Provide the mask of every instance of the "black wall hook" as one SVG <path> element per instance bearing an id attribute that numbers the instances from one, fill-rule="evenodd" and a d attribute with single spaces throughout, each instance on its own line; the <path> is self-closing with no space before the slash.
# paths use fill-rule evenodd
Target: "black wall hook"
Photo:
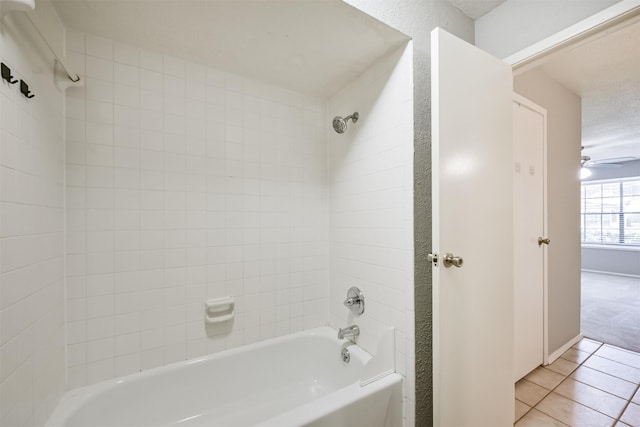
<path id="1" fill-rule="evenodd" d="M 3 63 L 1 63 L 1 73 L 2 79 L 6 80 L 9 84 L 14 84 L 18 82 L 18 80 L 13 80 L 13 76 L 12 75 L 11 70 L 8 66 Z"/>
<path id="2" fill-rule="evenodd" d="M 30 92 L 28 84 L 23 80 L 20 80 L 20 90 L 21 92 L 25 97 L 30 99 L 34 97 L 35 95 Z"/>

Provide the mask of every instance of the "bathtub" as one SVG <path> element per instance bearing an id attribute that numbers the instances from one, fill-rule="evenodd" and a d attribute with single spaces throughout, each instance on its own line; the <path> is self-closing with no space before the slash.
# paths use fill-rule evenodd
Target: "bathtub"
<path id="1" fill-rule="evenodd" d="M 70 391 L 63 398 L 51 416 L 46 427 L 70 427 L 89 426 L 93 427 L 156 426 L 258 426 L 262 427 L 309 426 L 319 427 L 360 426 L 396 427 L 402 425 L 401 394 L 401 378 L 398 374 L 375 367 L 379 362 L 361 348 L 346 341 L 337 339 L 335 331 L 328 326 L 276 338 L 188 361 L 180 362 Z M 346 364 L 341 357 L 341 350 L 346 347 L 350 351 L 350 361 Z"/>

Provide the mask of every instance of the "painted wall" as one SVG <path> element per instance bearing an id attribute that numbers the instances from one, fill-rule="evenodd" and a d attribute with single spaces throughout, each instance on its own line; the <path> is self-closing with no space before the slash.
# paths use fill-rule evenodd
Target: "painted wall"
<path id="1" fill-rule="evenodd" d="M 431 137 L 430 52 L 430 31 L 438 26 L 473 44 L 474 38 L 474 22 L 446 0 L 419 1 L 411 0 L 345 0 L 350 4 L 413 38 L 414 102 L 414 252 L 415 338 L 415 374 L 416 378 L 415 425 L 424 426 L 433 425 L 432 378 L 432 286 L 431 265 L 427 260 L 427 255 L 431 250 Z M 404 413 L 410 414 L 411 410 L 409 407 Z"/>
<path id="2" fill-rule="evenodd" d="M 350 125 L 345 134 L 338 134 L 330 130 L 328 134 L 328 156 L 330 203 L 330 246 L 329 323 L 336 328 L 357 324 L 362 332 L 356 342 L 371 353 L 375 355 L 379 338 L 390 325 L 395 328 L 396 353 L 395 357 L 397 372 L 404 376 L 404 392 L 405 426 L 412 425 L 414 402 L 414 351 L 413 198 L 413 102 L 412 45 L 406 47 L 379 61 L 364 74 L 328 100 L 326 124 L 336 115 L 346 115 L 356 111 L 361 115 L 358 122 Z M 351 286 L 357 286 L 365 295 L 365 312 L 360 316 L 356 316 L 342 304 Z"/>
<path id="3" fill-rule="evenodd" d="M 14 78 L 27 81 L 36 98 L 28 99 L 21 95 L 18 84 L 10 85 L 3 80 L 0 84 L 0 378 L 0 426 L 27 426 L 44 424 L 65 388 L 64 348 L 64 215 L 64 138 L 63 95 L 53 86 L 53 60 L 26 18 L 18 14 L 11 14 L 0 20 L 0 60 L 11 68 Z"/>
<path id="4" fill-rule="evenodd" d="M 583 270 L 635 276 L 640 277 L 640 250 L 636 249 L 618 248 L 611 248 L 588 246 L 583 246 L 581 252 L 582 261 L 581 266 Z"/>
<path id="5" fill-rule="evenodd" d="M 631 250 L 627 248 L 613 248 L 589 246 L 582 246 L 582 269 L 586 270 L 608 272 L 618 274 L 626 274 L 640 276 L 640 250 Z M 640 177 L 640 160 L 623 163 L 622 168 L 591 168 L 592 176 L 582 181 L 593 181 L 618 178 L 633 177 Z"/>
<path id="6" fill-rule="evenodd" d="M 549 352 L 552 353 L 580 333 L 580 227 L 579 223 L 580 201 L 578 172 L 581 142 L 581 99 L 537 68 L 514 78 L 514 90 L 548 110 L 547 159 L 547 196 L 548 236 L 551 240 L 548 250 L 548 300 Z"/>
<path id="7" fill-rule="evenodd" d="M 67 289 L 68 367 L 71 388 L 327 323 L 328 199 L 326 168 L 326 129 L 324 101 L 273 87 L 193 63 L 88 35 L 76 34 L 68 38 L 69 57 L 86 78 L 86 87 L 67 92 Z M 230 324 L 205 328 L 204 300 L 227 295 L 236 296 L 236 319 Z"/>
<path id="8" fill-rule="evenodd" d="M 537 1 L 527 0 L 508 0 L 475 21 L 475 41 L 477 46 L 499 58 L 504 58 L 595 14 L 618 2 L 618 0 L 591 0 L 587 1 L 571 0 Z"/>

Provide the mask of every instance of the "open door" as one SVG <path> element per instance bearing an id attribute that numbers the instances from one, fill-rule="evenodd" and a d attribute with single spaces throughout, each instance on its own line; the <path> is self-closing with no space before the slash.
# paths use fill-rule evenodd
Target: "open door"
<path id="1" fill-rule="evenodd" d="M 435 29 L 431 34 L 432 74 L 432 129 L 433 252 L 433 311 L 434 422 L 436 426 L 449 427 L 513 426 L 514 412 L 513 351 L 513 224 L 512 71 L 509 65 L 440 29 Z"/>

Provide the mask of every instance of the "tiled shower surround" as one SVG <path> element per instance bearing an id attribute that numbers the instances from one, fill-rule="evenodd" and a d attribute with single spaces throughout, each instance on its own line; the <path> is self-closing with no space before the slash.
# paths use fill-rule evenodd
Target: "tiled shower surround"
<path id="1" fill-rule="evenodd" d="M 316 326 L 326 324 L 328 252 L 328 202 L 324 102 L 192 63 L 87 35 L 74 35 L 69 45 L 71 59 L 86 76 L 86 87 L 67 91 L 67 258 L 68 373 L 71 387 L 94 382 Z M 236 296 L 236 315 L 233 322 L 206 328 L 203 320 L 205 299 L 229 295 Z"/>
<path id="2" fill-rule="evenodd" d="M 329 321 L 336 328 L 358 323 L 361 330 L 358 344 L 374 355 L 379 337 L 390 325 L 395 327 L 396 349 L 395 359 L 397 372 L 404 376 L 404 413 L 411 421 L 414 411 L 414 359 L 413 220 L 413 96 L 412 51 L 409 45 L 380 60 L 365 73 L 329 99 L 327 105 L 327 124 L 335 114 L 347 115 L 357 110 L 362 118 L 342 135 L 329 131 L 327 140 L 329 145 L 330 233 Z M 365 294 L 365 314 L 355 317 L 342 303 L 350 286 L 358 286 Z"/>
<path id="3" fill-rule="evenodd" d="M 22 43 L 23 38 L 34 35 L 20 32 L 11 17 L 5 17 L 0 38 L 0 60 L 11 68 L 14 79 L 24 79 L 35 94 L 35 99 L 28 99 L 21 95 L 18 84 L 11 85 L 0 81 L 0 426 L 20 426 L 43 425 L 65 388 L 64 363 L 65 352 L 64 307 L 64 138 L 63 106 L 64 96 L 53 86 L 53 75 L 48 59 L 31 56 Z"/>
<path id="4" fill-rule="evenodd" d="M 369 71 L 328 99 L 316 98 L 257 82 L 174 57 L 166 56 L 90 35 L 71 34 L 68 41 L 69 58 L 85 77 L 85 87 L 68 90 L 66 99 L 67 279 L 67 359 L 70 388 L 325 324 L 343 328 L 348 322 L 361 324 L 360 344 L 374 354 L 376 340 L 386 326 L 396 326 L 396 365 L 405 377 L 405 413 L 413 420 L 413 270 L 412 171 L 413 137 L 411 47 L 402 48 L 377 62 Z M 204 300 L 228 295 L 237 298 L 234 322 L 205 327 Z M 342 304 L 348 286 L 359 285 L 368 301 L 365 315 L 354 320 Z M 360 112 L 360 120 L 340 136 L 331 129 L 331 117 Z"/>

